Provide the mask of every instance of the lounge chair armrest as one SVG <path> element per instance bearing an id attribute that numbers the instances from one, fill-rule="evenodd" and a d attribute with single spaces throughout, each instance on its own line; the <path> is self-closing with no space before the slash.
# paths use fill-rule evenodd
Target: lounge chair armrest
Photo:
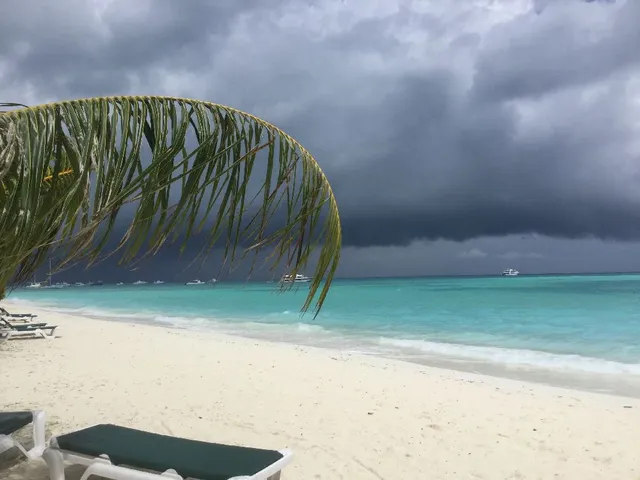
<path id="1" fill-rule="evenodd" d="M 289 449 L 278 450 L 283 457 L 262 470 L 250 476 L 234 477 L 228 480 L 268 480 L 278 473 L 292 461 L 293 457 L 293 452 Z"/>

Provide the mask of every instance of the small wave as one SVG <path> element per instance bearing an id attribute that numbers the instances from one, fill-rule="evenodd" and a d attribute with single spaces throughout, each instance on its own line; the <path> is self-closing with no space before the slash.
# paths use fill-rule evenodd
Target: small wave
<path id="1" fill-rule="evenodd" d="M 326 332 L 327 330 L 321 326 L 303 323 L 298 323 L 296 324 L 295 324 L 298 331 L 304 333 L 315 333 Z"/>
<path id="2" fill-rule="evenodd" d="M 435 356 L 451 357 L 466 360 L 482 361 L 510 366 L 533 367 L 554 370 L 568 370 L 576 372 L 603 374 L 625 374 L 640 375 L 640 364 L 629 364 L 571 354 L 556 354 L 538 351 L 464 345 L 443 343 L 419 340 L 398 339 L 381 337 L 378 341 L 378 345 L 397 351 L 408 353 L 420 353 Z"/>

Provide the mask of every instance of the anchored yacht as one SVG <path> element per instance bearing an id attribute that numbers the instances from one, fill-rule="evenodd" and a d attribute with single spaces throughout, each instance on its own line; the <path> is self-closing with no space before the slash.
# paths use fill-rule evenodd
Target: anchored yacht
<path id="1" fill-rule="evenodd" d="M 294 276 L 289 274 L 284 274 L 280 281 L 283 283 L 307 283 L 311 282 L 312 278 L 300 274 L 296 274 L 294 278 Z"/>
<path id="2" fill-rule="evenodd" d="M 510 268 L 510 269 L 505 270 L 502 272 L 502 276 L 517 276 L 519 275 L 519 271 Z"/>

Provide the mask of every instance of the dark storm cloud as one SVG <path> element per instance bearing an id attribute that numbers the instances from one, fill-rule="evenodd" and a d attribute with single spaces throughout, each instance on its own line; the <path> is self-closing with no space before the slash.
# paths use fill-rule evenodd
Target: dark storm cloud
<path id="1" fill-rule="evenodd" d="M 506 2 L 497 10 L 488 2 L 446 1 L 414 7 L 406 1 L 371 2 L 329 0 L 277 2 L 229 2 L 224 8 L 205 1 L 119 2 L 5 2 L 0 20 L 0 76 L 5 100 L 33 100 L 119 93 L 169 93 L 228 103 L 265 117 L 291 133 L 315 154 L 329 177 L 339 201 L 347 246 L 406 245 L 418 239 L 466 240 L 476 237 L 534 233 L 567 238 L 591 236 L 626 240 L 640 238 L 638 169 L 640 109 L 638 105 L 640 61 L 640 2 L 631 0 L 612 3 L 572 1 L 551 2 L 537 15 L 526 0 Z"/>
<path id="2" fill-rule="evenodd" d="M 128 92 L 134 82 L 153 82 L 153 68 L 168 64 L 176 68 L 196 68 L 204 60 L 208 60 L 207 42 L 226 36 L 232 21 L 246 9 L 252 10 L 260 7 L 260 0 L 243 0 L 213 3 L 205 0 L 191 0 L 187 3 L 170 0 L 149 0 L 132 3 L 127 1 L 86 2 L 81 0 L 66 0 L 61 2 L 8 0 L 2 3 L 3 14 L 0 20 L 0 57 L 5 56 L 10 60 L 8 70 L 4 76 L 5 87 L 28 82 L 40 93 L 57 97 L 120 93 Z"/>
<path id="3" fill-rule="evenodd" d="M 594 32 L 593 25 L 567 25 L 567 18 L 556 14 L 551 8 L 540 17 L 528 17 L 497 28 L 489 40 L 487 48 L 478 58 L 474 87 L 476 98 L 489 102 L 542 95 L 562 89 L 587 85 L 614 75 L 629 68 L 637 69 L 640 58 L 640 30 L 637 25 L 640 20 L 640 2 L 628 1 L 621 7 L 604 32 Z M 568 10 L 577 13 L 594 13 L 584 10 L 598 6 L 569 5 Z"/>

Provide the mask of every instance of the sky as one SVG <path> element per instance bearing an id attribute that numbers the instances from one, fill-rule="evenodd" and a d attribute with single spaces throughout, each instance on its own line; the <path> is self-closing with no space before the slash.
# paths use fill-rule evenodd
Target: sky
<path id="1" fill-rule="evenodd" d="M 493 274 L 513 266 L 524 273 L 640 271 L 640 2 L 632 0 L 240 0 L 229 2 L 160 0 L 4 0 L 0 22 L 0 99 L 33 105 L 50 101 L 111 94 L 165 94 L 214 101 L 249 111 L 285 129 L 312 152 L 329 178 L 340 206 L 344 237 L 340 276 L 373 276 Z M 168 275 L 184 263 L 169 249 L 144 267 L 150 274 Z M 97 272 L 108 277 L 118 274 L 107 261 Z"/>

